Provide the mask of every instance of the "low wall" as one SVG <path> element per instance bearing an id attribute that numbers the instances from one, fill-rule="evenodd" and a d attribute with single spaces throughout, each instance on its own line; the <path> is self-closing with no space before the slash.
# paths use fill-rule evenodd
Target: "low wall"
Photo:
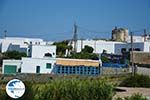
<path id="1" fill-rule="evenodd" d="M 134 51 L 133 54 L 133 59 L 134 63 L 141 65 L 143 64 L 144 65 L 150 65 L 150 52 L 144 52 L 138 51 Z M 131 57 L 130 56 L 130 58 L 131 58 Z"/>
<path id="2" fill-rule="evenodd" d="M 20 74 L 0 74 L 0 82 L 6 82 L 12 79 L 19 79 L 23 81 L 38 82 L 47 82 L 51 80 L 52 79 L 54 78 L 52 77 L 56 77 L 50 74 L 22 74 L 18 73 Z"/>

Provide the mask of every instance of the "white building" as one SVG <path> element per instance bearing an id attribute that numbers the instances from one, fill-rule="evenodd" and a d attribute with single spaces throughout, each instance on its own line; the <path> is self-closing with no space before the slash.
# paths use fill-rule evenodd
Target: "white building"
<path id="1" fill-rule="evenodd" d="M 46 42 L 41 39 L 35 38 L 27 38 L 13 37 L 7 37 L 5 38 L 0 40 L 0 46 L 1 44 L 0 48 L 1 46 L 0 50 L 1 49 L 0 51 L 2 52 L 11 51 L 15 50 L 21 52 L 26 52 L 27 54 L 27 49 L 29 45 L 42 45 L 51 44 L 49 43 L 53 44 L 50 42 Z"/>
<path id="2" fill-rule="evenodd" d="M 0 39 L 0 53 L 2 49 L 2 39 Z"/>
<path id="3" fill-rule="evenodd" d="M 21 60 L 3 60 L 2 71 L 2 73 L 9 74 L 15 73 L 20 71 L 19 70 L 21 67 Z"/>
<path id="4" fill-rule="evenodd" d="M 81 51 L 84 47 L 86 45 L 90 46 L 95 50 L 92 52 L 97 53 L 102 53 L 104 49 L 105 51 L 106 49 L 107 53 L 117 54 L 121 54 L 123 50 L 128 51 L 132 50 L 131 49 L 131 43 L 129 42 L 118 42 L 114 41 L 98 40 L 78 40 L 77 43 L 77 52 L 81 52 Z M 136 38 L 133 43 L 133 46 L 134 50 L 148 52 L 150 52 L 150 41 L 142 42 L 138 42 L 141 40 L 137 41 L 139 40 Z M 72 45 L 74 48 L 74 43 Z"/>
<path id="5" fill-rule="evenodd" d="M 48 56 L 51 57 L 56 58 L 56 46 L 52 45 L 30 45 L 28 51 L 28 53 L 29 57 L 36 58 L 43 58 Z"/>
<path id="6" fill-rule="evenodd" d="M 148 35 L 146 36 L 133 36 L 133 42 L 150 42 L 150 36 Z M 128 38 L 127 42 L 131 42 L 131 36 L 128 36 Z"/>
<path id="7" fill-rule="evenodd" d="M 115 47 L 115 53 L 117 54 L 121 54 L 123 50 L 124 51 L 131 51 L 131 43 L 126 43 L 122 44 L 116 44 Z M 147 45 L 143 42 L 135 42 L 137 43 L 133 43 L 133 49 L 137 51 L 143 51 L 148 52 L 145 48 L 144 50 L 144 46 Z"/>
<path id="8" fill-rule="evenodd" d="M 5 74 L 20 73 L 51 73 L 54 68 L 53 68 L 56 62 L 56 58 L 29 58 L 25 57 L 27 58 L 23 58 L 20 60 L 3 60 L 2 73 Z"/>
<path id="9" fill-rule="evenodd" d="M 141 36 L 133 36 L 133 42 L 144 42 L 145 41 L 145 37 Z M 127 42 L 131 42 L 131 36 L 128 36 L 128 38 Z"/>
<path id="10" fill-rule="evenodd" d="M 56 62 L 56 58 L 22 58 L 21 73 L 51 73 L 54 68 L 53 68 Z"/>
<path id="11" fill-rule="evenodd" d="M 113 41 L 99 40 L 78 40 L 77 43 L 77 52 L 81 52 L 81 51 L 84 47 L 86 45 L 90 46 L 95 50 L 92 52 L 97 53 L 102 53 L 104 49 L 105 51 L 106 49 L 107 53 L 116 53 L 115 46 L 117 44 L 126 44 L 123 42 L 117 42 Z M 71 45 L 74 46 L 74 43 Z"/>
<path id="12" fill-rule="evenodd" d="M 20 60 L 3 60 L 2 73 L 6 74 L 9 73 L 15 73 L 19 72 L 24 73 L 52 73 L 53 68 L 56 62 L 56 46 L 51 45 L 47 45 L 33 44 L 35 45 L 30 45 L 28 49 L 28 51 L 29 57 L 24 57 Z"/>

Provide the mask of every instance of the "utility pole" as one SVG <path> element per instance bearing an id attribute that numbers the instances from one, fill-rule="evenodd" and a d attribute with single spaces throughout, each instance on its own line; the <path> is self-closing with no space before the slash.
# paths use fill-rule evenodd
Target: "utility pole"
<path id="1" fill-rule="evenodd" d="M 81 52 L 83 48 L 83 39 L 81 39 Z"/>
<path id="2" fill-rule="evenodd" d="M 146 29 L 144 29 L 144 41 L 145 43 L 146 39 L 147 34 Z"/>
<path id="3" fill-rule="evenodd" d="M 132 73 L 133 77 L 135 74 L 135 69 L 133 56 L 133 32 L 129 33 L 131 34 L 131 61 Z"/>
<path id="4" fill-rule="evenodd" d="M 74 24 L 74 33 L 73 37 L 74 45 L 74 51 L 76 54 L 77 50 L 77 26 L 78 25 Z"/>
<path id="5" fill-rule="evenodd" d="M 6 38 L 7 34 L 7 30 L 4 30 L 4 38 Z"/>
<path id="6" fill-rule="evenodd" d="M 96 43 L 97 39 L 94 39 L 94 50 L 96 54 Z"/>

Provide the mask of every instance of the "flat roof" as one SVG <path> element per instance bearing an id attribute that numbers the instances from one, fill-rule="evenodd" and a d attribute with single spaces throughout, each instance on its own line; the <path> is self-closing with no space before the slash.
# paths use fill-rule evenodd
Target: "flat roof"
<path id="1" fill-rule="evenodd" d="M 56 63 L 57 65 L 68 66 L 86 66 L 99 67 L 100 63 L 98 60 L 94 60 L 82 59 L 74 59 L 62 58 L 58 58 L 56 59 Z"/>

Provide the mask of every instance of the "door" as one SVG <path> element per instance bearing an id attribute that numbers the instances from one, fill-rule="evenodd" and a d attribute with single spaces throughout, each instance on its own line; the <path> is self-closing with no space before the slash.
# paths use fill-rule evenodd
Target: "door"
<path id="1" fill-rule="evenodd" d="M 4 74 L 11 74 L 16 73 L 17 66 L 15 65 L 4 65 Z"/>
<path id="2" fill-rule="evenodd" d="M 40 66 L 36 66 L 36 73 L 40 73 Z"/>

